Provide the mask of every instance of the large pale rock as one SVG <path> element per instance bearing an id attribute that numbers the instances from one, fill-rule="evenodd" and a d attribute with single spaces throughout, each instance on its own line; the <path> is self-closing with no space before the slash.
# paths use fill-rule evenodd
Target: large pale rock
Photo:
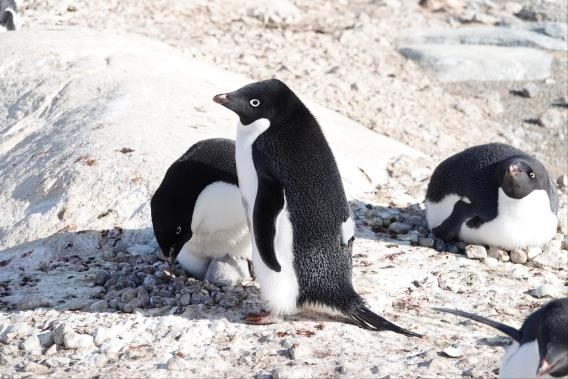
<path id="1" fill-rule="evenodd" d="M 407 44 L 415 45 L 418 44 L 451 44 L 480 45 L 491 45 L 513 47 L 528 47 L 564 51 L 568 50 L 566 42 L 561 39 L 553 38 L 549 36 L 529 30 L 515 29 L 503 27 L 464 27 L 456 29 L 441 28 L 419 29 L 412 29 L 404 33 L 403 41 Z"/>
<path id="2" fill-rule="evenodd" d="M 441 80 L 447 82 L 474 81 L 505 81 L 528 80 L 540 80 L 549 77 L 552 60 L 552 56 L 542 51 L 531 48 L 475 45 L 418 44 L 399 47 L 399 52 L 405 57 L 414 61 L 421 66 L 431 71 Z"/>
<path id="3" fill-rule="evenodd" d="M 148 227 L 150 223 L 149 200 L 168 166 L 196 141 L 212 137 L 235 137 L 236 115 L 211 101 L 213 94 L 234 90 L 252 80 L 228 73 L 192 58 L 164 44 L 137 36 L 103 33 L 82 29 L 28 30 L 0 35 L 2 54 L 0 58 L 0 189 L 0 249 L 48 236 L 63 228 L 99 230 L 114 225 L 130 229 Z M 373 132 L 359 124 L 307 101 L 322 125 L 336 156 L 348 190 L 352 193 L 370 188 L 384 178 L 387 159 L 400 154 L 417 155 L 416 151 Z"/>

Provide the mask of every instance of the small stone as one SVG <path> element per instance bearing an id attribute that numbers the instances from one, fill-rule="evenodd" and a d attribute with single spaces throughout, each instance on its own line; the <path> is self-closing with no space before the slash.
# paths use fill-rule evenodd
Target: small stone
<path id="1" fill-rule="evenodd" d="M 68 323 L 64 323 L 60 325 L 54 330 L 53 335 L 54 343 L 59 345 L 63 345 L 63 338 L 64 334 L 68 332 L 72 332 L 73 330 L 70 324 Z"/>
<path id="2" fill-rule="evenodd" d="M 435 243 L 435 241 L 433 238 L 427 237 L 419 237 L 418 241 L 418 245 L 425 247 L 433 247 Z"/>
<path id="3" fill-rule="evenodd" d="M 26 372 L 37 374 L 42 374 L 47 372 L 48 368 L 43 365 L 31 361 L 24 364 L 23 371 Z"/>
<path id="4" fill-rule="evenodd" d="M 463 347 L 459 346 L 455 346 L 453 347 L 448 347 L 443 350 L 443 353 L 452 358 L 458 358 L 463 356 Z"/>
<path id="5" fill-rule="evenodd" d="M 568 175 L 564 174 L 561 174 L 557 179 L 557 183 L 558 187 L 562 189 L 568 187 Z"/>
<path id="6" fill-rule="evenodd" d="M 501 262 L 506 262 L 510 260 L 509 254 L 505 251 L 499 248 L 492 246 L 488 248 L 487 254 L 488 256 L 497 260 Z"/>
<path id="7" fill-rule="evenodd" d="M 23 350 L 28 354 L 36 355 L 41 354 L 42 348 L 42 347 L 38 338 L 35 334 L 26 338 L 21 342 L 20 347 Z"/>
<path id="8" fill-rule="evenodd" d="M 37 335 L 37 337 L 42 347 L 47 348 L 53 345 L 54 343 L 53 332 L 51 331 L 46 331 L 48 332 L 41 333 Z"/>
<path id="9" fill-rule="evenodd" d="M 127 303 L 133 299 L 137 296 L 138 292 L 136 289 L 132 288 L 126 288 L 122 293 L 120 298 L 121 302 L 126 303 Z"/>
<path id="10" fill-rule="evenodd" d="M 411 229 L 411 225 L 405 223 L 399 222 L 394 222 L 389 225 L 389 226 L 388 230 L 393 233 L 398 234 L 402 234 L 406 233 Z"/>
<path id="11" fill-rule="evenodd" d="M 413 226 L 420 226 L 422 225 L 424 220 L 423 217 L 415 215 L 412 215 L 406 219 L 406 221 L 407 223 L 412 225 Z"/>
<path id="12" fill-rule="evenodd" d="M 90 335 L 83 334 L 79 334 L 74 332 L 66 332 L 63 337 L 63 343 L 66 349 L 84 349 L 96 347 L 95 346 L 93 339 Z"/>
<path id="13" fill-rule="evenodd" d="M 568 112 L 562 109 L 554 108 L 550 108 L 540 115 L 541 116 L 537 119 L 537 123 L 541 126 L 547 128 L 565 128 L 568 121 Z"/>
<path id="14" fill-rule="evenodd" d="M 558 291 L 557 290 L 555 286 L 548 284 L 544 284 L 531 291 L 531 293 L 534 297 L 539 298 L 548 297 L 552 297 L 556 296 Z"/>
<path id="15" fill-rule="evenodd" d="M 228 296 L 224 296 L 219 302 L 219 305 L 223 307 L 224 308 L 230 308 L 234 307 L 239 304 L 239 299 L 234 296 L 230 295 L 226 295 Z"/>
<path id="16" fill-rule="evenodd" d="M 71 362 L 71 359 L 67 357 L 52 357 L 45 359 L 43 362 L 44 365 L 50 368 L 57 368 L 61 367 L 66 366 Z"/>
<path id="17" fill-rule="evenodd" d="M 519 264 L 523 264 L 527 262 L 527 254 L 521 249 L 513 249 L 510 253 L 510 259 L 512 263 Z"/>
<path id="18" fill-rule="evenodd" d="M 110 280 L 110 274 L 106 271 L 102 270 L 98 270 L 96 274 L 94 280 L 94 284 L 100 286 L 104 285 L 109 278 Z"/>
<path id="19" fill-rule="evenodd" d="M 103 299 L 101 300 L 96 301 L 89 305 L 88 310 L 90 312 L 100 312 L 104 311 L 108 309 L 108 304 L 106 300 Z"/>
<path id="20" fill-rule="evenodd" d="M 167 370 L 172 371 L 184 371 L 189 369 L 190 367 L 189 363 L 185 359 L 176 355 L 167 360 L 166 366 Z"/>
<path id="21" fill-rule="evenodd" d="M 485 248 L 485 247 L 477 245 L 467 245 L 465 248 L 465 253 L 468 258 L 473 259 L 482 259 L 487 258 L 487 252 Z"/>
<path id="22" fill-rule="evenodd" d="M 549 242 L 543 249 L 543 253 L 534 258 L 533 262 L 537 267 L 542 268 L 548 267 L 559 270 L 565 270 L 568 262 L 567 255 L 567 250 L 561 250 Z"/>
<path id="23" fill-rule="evenodd" d="M 312 353 L 308 347 L 304 344 L 294 343 L 288 350 L 292 359 L 298 361 L 307 360 L 311 358 L 313 354 Z"/>
<path id="24" fill-rule="evenodd" d="M 58 345 L 54 344 L 46 350 L 45 353 L 46 356 L 49 356 L 57 354 L 57 346 Z"/>
<path id="25" fill-rule="evenodd" d="M 528 260 L 532 260 L 543 252 L 541 248 L 539 247 L 528 247 L 526 251 L 527 258 Z"/>
<path id="26" fill-rule="evenodd" d="M 189 293 L 185 293 L 180 297 L 179 302 L 181 306 L 186 306 L 190 304 L 191 300 L 191 294 Z"/>
<path id="27" fill-rule="evenodd" d="M 494 267 L 498 266 L 499 262 L 496 258 L 491 257 L 487 257 L 487 258 L 482 259 L 482 263 L 483 263 L 489 267 Z"/>

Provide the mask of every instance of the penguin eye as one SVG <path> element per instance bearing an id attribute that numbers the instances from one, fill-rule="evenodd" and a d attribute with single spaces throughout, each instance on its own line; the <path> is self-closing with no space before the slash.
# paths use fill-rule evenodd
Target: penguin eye
<path id="1" fill-rule="evenodd" d="M 530 178 L 533 179 L 535 178 L 535 176 L 534 172 L 530 172 L 529 175 Z"/>
<path id="2" fill-rule="evenodd" d="M 250 105 L 254 107 L 258 107 L 260 105 L 260 101 L 257 99 L 251 99 L 249 103 L 250 103 Z"/>
<path id="3" fill-rule="evenodd" d="M 176 229 L 176 235 L 179 235 L 180 234 L 182 229 L 181 226 L 178 226 Z"/>

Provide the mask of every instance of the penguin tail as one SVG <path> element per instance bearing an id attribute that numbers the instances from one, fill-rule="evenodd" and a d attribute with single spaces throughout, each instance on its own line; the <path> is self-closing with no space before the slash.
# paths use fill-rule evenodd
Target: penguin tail
<path id="1" fill-rule="evenodd" d="M 519 330 L 507 325 L 487 318 L 476 314 L 453 309 L 446 308 L 442 308 L 434 307 L 433 309 L 437 311 L 442 312 L 448 313 L 470 319 L 492 327 L 511 337 L 515 341 L 519 342 L 521 338 L 521 334 Z"/>
<path id="2" fill-rule="evenodd" d="M 400 327 L 395 324 L 376 314 L 372 311 L 360 300 L 350 308 L 352 309 L 345 311 L 345 315 L 357 325 L 365 329 L 377 331 L 390 331 L 410 337 L 423 337 L 423 335 L 416 333 Z"/>

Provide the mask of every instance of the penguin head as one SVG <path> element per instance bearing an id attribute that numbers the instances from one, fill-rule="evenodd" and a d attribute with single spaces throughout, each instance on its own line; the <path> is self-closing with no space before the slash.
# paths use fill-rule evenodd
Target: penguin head
<path id="1" fill-rule="evenodd" d="M 233 92 L 220 94 L 213 97 L 213 101 L 235 112 L 239 117 L 241 124 L 245 126 L 250 124 L 259 119 L 269 119 L 271 126 L 279 123 L 284 124 L 289 115 L 293 114 L 296 107 L 301 103 L 290 89 L 284 83 L 277 79 L 270 79 L 249 84 Z"/>
<path id="2" fill-rule="evenodd" d="M 180 251 L 186 242 L 190 240 L 192 236 L 191 225 L 191 219 L 185 211 L 188 207 L 183 203 L 187 200 L 182 196 L 177 196 L 170 191 L 165 191 L 162 184 L 151 199 L 151 216 L 155 236 L 160 247 L 164 255 L 171 265 L 174 263 Z"/>
<path id="3" fill-rule="evenodd" d="M 540 360 L 537 373 L 537 378 L 547 374 L 553 377 L 563 377 L 568 375 L 568 298 L 564 298 L 551 301 L 543 308 L 543 313 L 537 328 L 537 339 L 538 343 Z"/>
<path id="4" fill-rule="evenodd" d="M 515 199 L 519 199 L 523 198 L 529 194 L 534 190 L 546 190 L 549 183 L 549 179 L 546 170 L 541 163 L 536 160 L 529 157 L 520 157 L 516 156 L 508 159 L 500 164 L 497 169 L 498 181 L 501 187 L 507 196 Z"/>

